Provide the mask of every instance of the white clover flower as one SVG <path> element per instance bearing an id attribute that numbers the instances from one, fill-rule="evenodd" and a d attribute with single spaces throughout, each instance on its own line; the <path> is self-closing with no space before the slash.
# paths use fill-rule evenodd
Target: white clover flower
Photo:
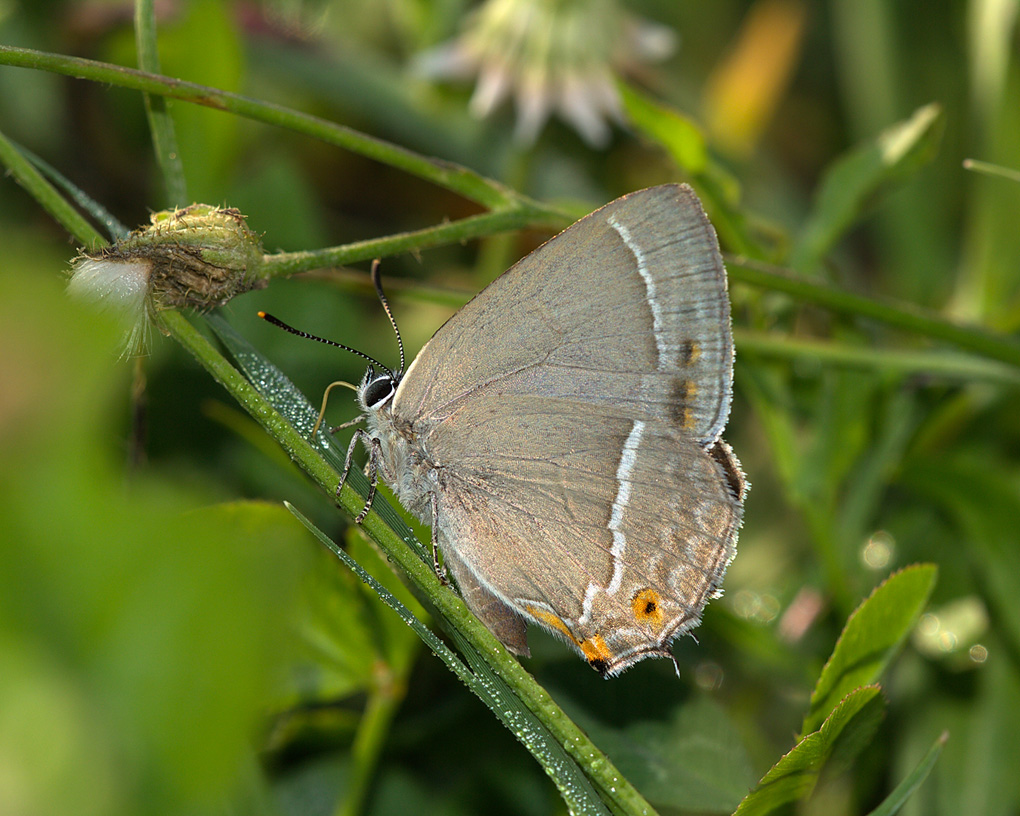
<path id="1" fill-rule="evenodd" d="M 164 309 L 187 307 L 202 311 L 223 304 L 236 295 L 266 285 L 262 276 L 263 252 L 259 238 L 247 228 L 242 214 L 235 209 L 223 209 L 201 204 L 194 204 L 183 209 L 157 212 L 151 216 L 151 225 L 137 230 L 126 238 L 96 252 L 82 252 L 73 263 L 68 292 L 74 297 L 93 302 L 118 314 L 127 325 L 125 354 L 139 353 L 146 343 L 150 326 L 157 312 Z"/>
<path id="2" fill-rule="evenodd" d="M 624 68 L 636 61 L 663 58 L 671 53 L 676 41 L 671 29 L 639 20 L 622 12 L 614 0 L 487 0 L 467 19 L 463 33 L 456 39 L 420 56 L 415 67 L 423 75 L 435 78 L 478 79 L 470 104 L 473 115 L 486 117 L 506 98 L 513 95 L 517 109 L 516 140 L 532 144 L 553 111 L 577 130 L 584 140 L 594 147 L 606 146 L 611 135 L 609 121 L 622 121 L 622 108 L 614 77 L 614 67 Z"/>

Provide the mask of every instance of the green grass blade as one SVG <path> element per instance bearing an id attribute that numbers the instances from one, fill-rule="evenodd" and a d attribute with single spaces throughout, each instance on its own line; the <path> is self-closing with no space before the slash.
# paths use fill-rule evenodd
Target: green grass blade
<path id="1" fill-rule="evenodd" d="M 944 732 L 934 743 L 921 761 L 907 777 L 903 779 L 878 808 L 874 809 L 868 816 L 895 816 L 909 798 L 921 785 L 928 777 L 934 767 L 949 736 L 948 732 Z"/>

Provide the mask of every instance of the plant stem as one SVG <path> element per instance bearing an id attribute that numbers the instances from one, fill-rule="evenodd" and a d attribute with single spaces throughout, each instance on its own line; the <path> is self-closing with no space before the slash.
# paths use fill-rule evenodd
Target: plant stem
<path id="1" fill-rule="evenodd" d="M 43 70 L 206 106 L 302 133 L 430 181 L 441 187 L 458 193 L 490 209 L 505 207 L 525 198 L 499 184 L 455 163 L 424 157 L 409 150 L 332 122 L 287 108 L 207 86 L 106 63 L 10 46 L 0 46 L 0 63 Z M 543 208 L 535 202 L 528 202 L 539 209 Z"/>
<path id="2" fill-rule="evenodd" d="M 0 165 L 6 166 L 8 170 L 15 179 L 35 201 L 72 235 L 80 245 L 96 248 L 106 245 L 106 240 L 83 216 L 74 209 L 68 201 L 38 170 L 21 152 L 17 147 L 0 132 Z"/>
<path id="3" fill-rule="evenodd" d="M 335 811 L 338 816 L 356 816 L 364 811 L 364 806 L 390 724 L 404 696 L 393 692 L 393 677 L 379 681 L 368 698 L 364 712 L 359 722 L 351 750 L 350 780 L 346 795 Z M 404 677 L 397 682 L 403 683 Z"/>
<path id="4" fill-rule="evenodd" d="M 784 269 L 741 257 L 726 258 L 731 279 L 763 288 L 784 292 L 800 300 L 825 306 L 835 311 L 869 318 L 931 338 L 947 342 L 1015 367 L 1020 367 L 1020 344 L 1011 338 L 977 327 L 958 325 L 936 314 L 909 304 L 896 303 L 855 294 L 831 285 L 795 276 Z"/>
<path id="5" fill-rule="evenodd" d="M 550 208 L 534 208 L 527 206 L 514 206 L 506 209 L 480 214 L 418 230 L 317 250 L 273 254 L 265 256 L 263 270 L 267 276 L 287 275 L 327 267 L 333 267 L 466 240 L 518 229 L 528 226 L 566 227 L 565 217 Z"/>
<path id="6" fill-rule="evenodd" d="M 161 169 L 169 204 L 174 207 L 183 207 L 189 203 L 182 161 L 177 143 L 174 124 L 167 108 L 166 100 L 161 96 L 144 92 L 143 96 L 157 162 Z M 135 0 L 135 22 L 136 44 L 139 68 L 154 75 L 160 72 L 156 32 L 155 15 L 152 0 Z"/>
<path id="7" fill-rule="evenodd" d="M 770 335 L 763 332 L 734 329 L 734 338 L 739 352 L 808 362 L 888 372 L 903 376 L 918 375 L 971 381 L 982 380 L 1012 385 L 1020 384 L 1020 372 L 1016 368 L 980 357 L 944 351 L 904 350 L 871 348 L 820 340 L 797 338 L 784 335 Z"/>

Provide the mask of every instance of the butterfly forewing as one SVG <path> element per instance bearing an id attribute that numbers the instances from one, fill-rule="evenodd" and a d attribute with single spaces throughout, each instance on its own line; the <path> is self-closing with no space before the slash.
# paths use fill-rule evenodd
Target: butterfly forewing
<path id="1" fill-rule="evenodd" d="M 553 394 L 612 406 L 625 417 L 667 421 L 706 443 L 718 437 L 729 411 L 733 355 L 725 274 L 714 232 L 690 187 L 667 185 L 624 196 L 587 216 L 536 250 L 489 285 L 441 328 L 420 353 L 400 385 L 394 409 L 400 416 L 442 419 L 453 402 L 474 398 L 475 392 L 497 382 L 504 393 Z"/>

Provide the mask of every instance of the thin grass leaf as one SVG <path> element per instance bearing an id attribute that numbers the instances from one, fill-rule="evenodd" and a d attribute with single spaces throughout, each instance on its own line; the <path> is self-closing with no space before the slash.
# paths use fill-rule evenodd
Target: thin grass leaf
<path id="1" fill-rule="evenodd" d="M 18 183 L 24 188 L 26 192 L 82 245 L 98 248 L 107 244 L 105 239 L 67 200 L 40 171 L 4 134 L 0 131 L 0 165 L 5 166 Z"/>
<path id="2" fill-rule="evenodd" d="M 918 789 L 928 777 L 934 767 L 949 736 L 948 732 L 943 732 L 935 742 L 918 765 L 900 783 L 879 806 L 871 812 L 868 816 L 895 816 L 913 793 Z"/>
<path id="3" fill-rule="evenodd" d="M 630 122 L 638 131 L 665 148 L 678 167 L 689 175 L 698 175 L 705 171 L 709 159 L 704 134 L 694 122 L 677 111 L 662 104 L 627 83 L 618 82 L 617 87 L 620 92 L 623 105 Z"/>
<path id="4" fill-rule="evenodd" d="M 124 239 L 130 235 L 130 230 L 125 226 L 102 205 L 78 187 L 46 161 L 23 146 L 13 143 L 10 143 L 46 177 L 65 193 L 82 209 L 89 213 L 93 219 L 104 226 L 113 241 Z"/>

